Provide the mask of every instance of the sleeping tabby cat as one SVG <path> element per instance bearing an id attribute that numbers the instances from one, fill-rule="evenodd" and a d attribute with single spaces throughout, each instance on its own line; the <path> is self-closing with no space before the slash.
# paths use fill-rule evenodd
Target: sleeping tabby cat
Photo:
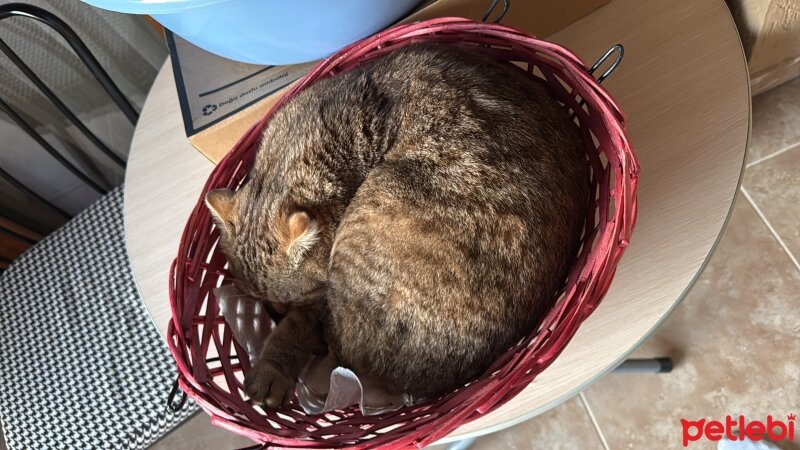
<path id="1" fill-rule="evenodd" d="M 498 356 L 534 328 L 564 282 L 579 245 L 590 190 L 588 169 L 581 137 L 565 111 L 540 84 L 518 68 L 460 46 L 437 44 L 413 44 L 306 88 L 274 115 L 267 127 L 250 176 L 238 191 L 217 190 L 208 193 L 206 201 L 221 232 L 221 243 L 238 286 L 251 295 L 285 307 L 289 313 L 269 337 L 258 362 L 246 376 L 246 391 L 254 401 L 276 408 L 291 399 L 296 378 L 310 352 L 325 352 L 329 344 L 343 366 L 380 381 L 389 392 L 407 392 L 416 398 L 440 395 L 483 373 Z"/>

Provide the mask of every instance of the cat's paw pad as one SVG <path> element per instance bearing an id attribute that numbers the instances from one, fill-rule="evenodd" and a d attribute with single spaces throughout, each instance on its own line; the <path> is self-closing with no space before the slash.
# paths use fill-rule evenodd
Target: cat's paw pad
<path id="1" fill-rule="evenodd" d="M 294 392 L 295 380 L 287 376 L 281 371 L 268 362 L 258 362 L 245 376 L 245 391 L 252 400 L 254 404 L 263 405 L 272 408 L 277 408 L 286 404 L 290 401 Z"/>

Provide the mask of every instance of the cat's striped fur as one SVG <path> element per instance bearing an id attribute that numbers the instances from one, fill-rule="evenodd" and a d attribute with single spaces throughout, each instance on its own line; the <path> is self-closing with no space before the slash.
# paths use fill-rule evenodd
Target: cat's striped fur
<path id="1" fill-rule="evenodd" d="M 244 289 L 263 298 L 289 305 L 288 322 L 282 322 L 268 340 L 260 362 L 247 377 L 247 392 L 255 399 L 273 406 L 285 401 L 307 352 L 323 350 L 322 332 L 342 363 L 360 375 L 378 378 L 389 390 L 424 397 L 439 395 L 482 373 L 503 351 L 531 331 L 561 286 L 578 247 L 589 191 L 588 168 L 578 130 L 547 90 L 519 69 L 452 45 L 416 44 L 308 87 L 278 112 L 265 131 L 263 143 L 247 183 L 236 193 L 215 190 L 206 199 L 223 231 L 222 244 L 233 272 Z"/>

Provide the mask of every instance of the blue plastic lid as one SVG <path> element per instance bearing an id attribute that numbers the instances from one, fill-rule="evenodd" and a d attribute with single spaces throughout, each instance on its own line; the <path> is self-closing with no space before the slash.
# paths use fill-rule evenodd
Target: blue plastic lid
<path id="1" fill-rule="evenodd" d="M 229 0 L 82 0 L 83 2 L 99 8 L 125 13 L 140 14 L 167 14 L 179 12 L 190 9 L 228 2 Z"/>

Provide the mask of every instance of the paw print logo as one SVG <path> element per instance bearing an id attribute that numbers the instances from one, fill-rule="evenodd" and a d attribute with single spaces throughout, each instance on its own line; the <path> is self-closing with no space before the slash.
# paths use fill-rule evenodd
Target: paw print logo
<path id="1" fill-rule="evenodd" d="M 203 107 L 202 112 L 204 116 L 208 116 L 215 112 L 217 108 L 217 106 L 212 104 L 210 104 Z"/>

